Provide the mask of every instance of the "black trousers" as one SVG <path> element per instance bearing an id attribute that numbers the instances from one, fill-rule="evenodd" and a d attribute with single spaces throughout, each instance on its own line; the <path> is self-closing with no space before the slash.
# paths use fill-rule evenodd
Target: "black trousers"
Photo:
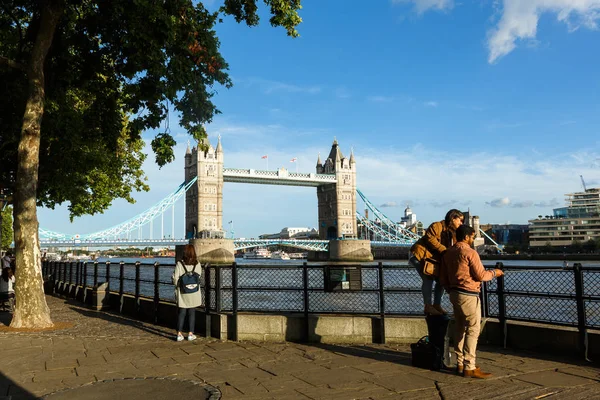
<path id="1" fill-rule="evenodd" d="M 179 308 L 178 321 L 178 332 L 182 332 L 184 324 L 186 313 L 188 316 L 189 328 L 189 332 L 194 332 L 195 322 L 195 308 Z"/>

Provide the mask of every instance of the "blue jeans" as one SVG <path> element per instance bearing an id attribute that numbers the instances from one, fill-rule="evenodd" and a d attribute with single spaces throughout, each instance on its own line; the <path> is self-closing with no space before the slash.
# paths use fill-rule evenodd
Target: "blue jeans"
<path id="1" fill-rule="evenodd" d="M 411 256 L 409 260 L 409 264 L 416 269 L 420 276 L 422 280 L 422 284 L 421 289 L 425 306 L 426 305 L 440 305 L 442 298 L 444 290 L 442 286 L 437 279 L 432 278 L 423 274 L 421 265 L 420 261 L 415 258 L 417 257 Z M 433 293 L 433 303 L 432 300 L 432 291 Z M 433 286 L 435 281 L 435 289 Z"/>
<path id="2" fill-rule="evenodd" d="M 178 321 L 178 332 L 182 332 L 184 324 L 186 313 L 188 317 L 189 331 L 190 332 L 194 333 L 195 323 L 195 308 L 179 308 Z"/>

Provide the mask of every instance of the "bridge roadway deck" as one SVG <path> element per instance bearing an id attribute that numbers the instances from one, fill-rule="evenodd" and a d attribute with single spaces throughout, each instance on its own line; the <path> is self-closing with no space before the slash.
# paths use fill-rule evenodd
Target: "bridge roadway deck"
<path id="1" fill-rule="evenodd" d="M 493 379 L 481 381 L 464 378 L 445 372 L 433 372 L 411 367 L 409 349 L 406 345 L 367 345 L 363 346 L 275 343 L 224 342 L 202 338 L 192 342 L 174 342 L 172 330 L 122 317 L 117 314 L 92 311 L 76 303 L 55 297 L 47 297 L 55 323 L 63 325 L 63 329 L 43 332 L 13 332 L 6 328 L 10 314 L 0 312 L 0 346 L 2 354 L 0 360 L 0 399 L 30 399 L 49 394 L 48 399 L 122 398 L 123 390 L 119 383 L 138 385 L 136 395 L 129 395 L 127 400 L 171 398 L 207 398 L 181 395 L 175 392 L 196 381 L 198 388 L 218 387 L 224 399 L 499 399 L 600 399 L 600 369 L 577 361 L 509 351 L 493 347 L 481 347 L 478 357 L 480 367 L 495 374 Z M 213 390 L 211 398 L 218 398 L 219 393 Z M 88 397 L 81 396 L 85 388 Z M 140 380 L 121 380 L 134 377 Z"/>

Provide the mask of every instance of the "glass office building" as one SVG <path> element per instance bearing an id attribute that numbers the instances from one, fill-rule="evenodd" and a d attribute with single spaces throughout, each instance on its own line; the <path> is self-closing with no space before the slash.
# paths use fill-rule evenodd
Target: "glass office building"
<path id="1" fill-rule="evenodd" d="M 549 217 L 534 219 L 529 221 L 529 236 L 530 246 L 544 246 L 548 244 L 555 246 L 567 246 L 571 245 L 576 241 L 583 242 L 593 239 L 600 238 L 600 189 L 596 188 L 592 188 L 582 192 L 566 194 L 566 207 L 562 207 L 554 209 L 553 216 Z"/>

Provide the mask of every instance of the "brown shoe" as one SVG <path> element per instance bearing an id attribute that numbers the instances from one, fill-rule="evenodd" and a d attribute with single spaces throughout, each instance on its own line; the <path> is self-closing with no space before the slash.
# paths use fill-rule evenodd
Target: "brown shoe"
<path id="1" fill-rule="evenodd" d="M 482 371 L 479 367 L 475 367 L 477 368 L 473 370 L 464 370 L 463 376 L 466 377 L 474 378 L 479 379 L 484 379 L 489 378 L 493 375 L 490 373 L 486 373 Z"/>
<path id="2" fill-rule="evenodd" d="M 442 314 L 447 314 L 447 312 L 442 306 L 438 304 L 434 304 L 433 307 L 434 308 L 439 312 Z"/>
<path id="3" fill-rule="evenodd" d="M 455 370 L 458 375 L 463 375 L 464 373 L 464 366 L 459 364 L 456 366 L 456 370 Z"/>
<path id="4" fill-rule="evenodd" d="M 424 308 L 424 314 L 428 315 L 437 316 L 442 315 L 442 313 L 436 309 L 433 305 L 430 304 L 426 304 Z"/>

